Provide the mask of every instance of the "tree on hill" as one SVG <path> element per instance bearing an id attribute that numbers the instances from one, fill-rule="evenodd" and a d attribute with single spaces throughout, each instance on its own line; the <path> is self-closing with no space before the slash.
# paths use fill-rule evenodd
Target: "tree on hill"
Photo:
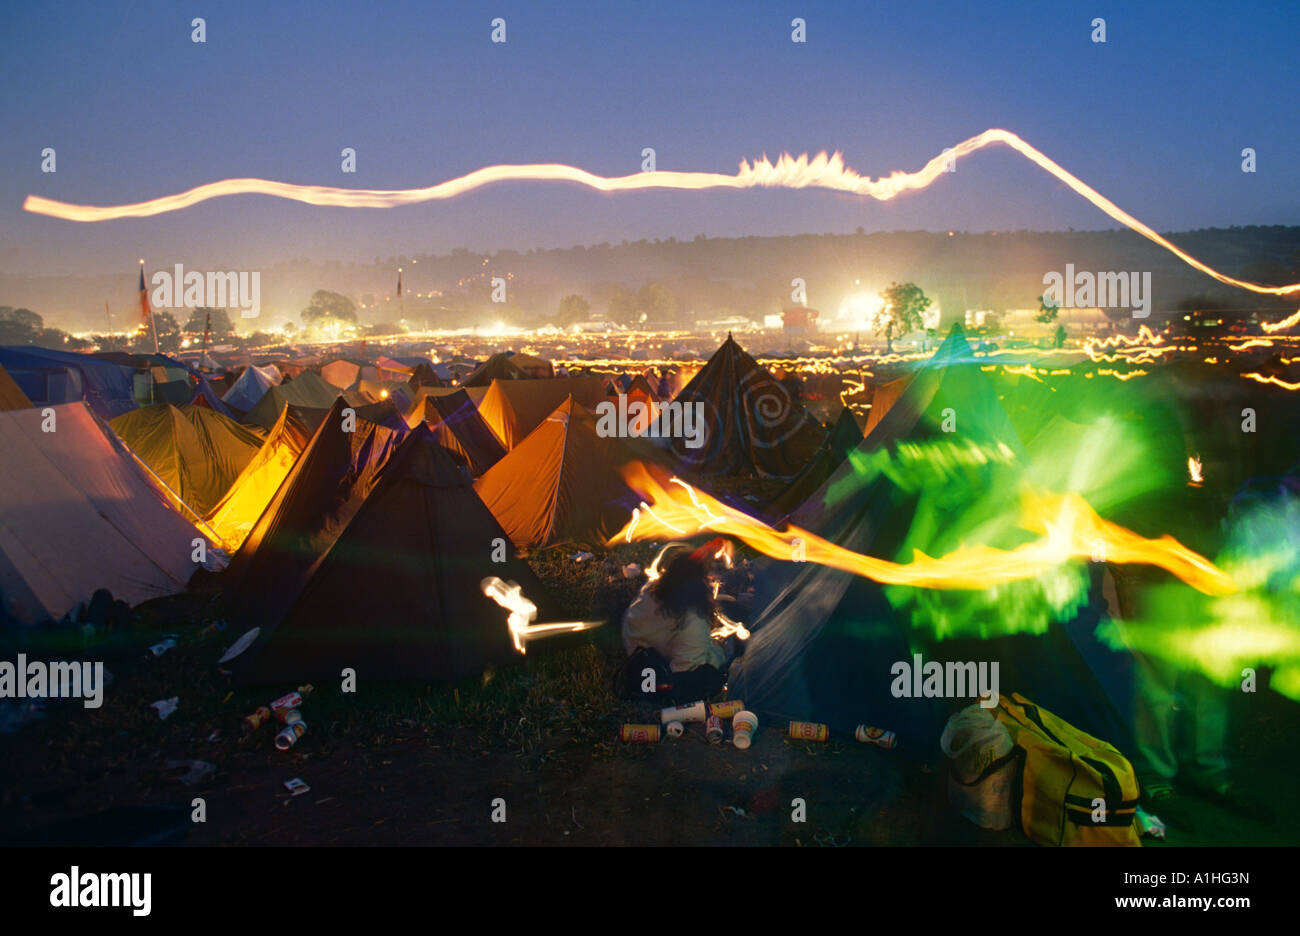
<path id="1" fill-rule="evenodd" d="M 165 353 L 179 351 L 181 340 L 181 329 L 176 319 L 170 312 L 157 310 L 152 313 L 153 331 L 147 324 L 132 338 L 132 349 L 142 353 L 152 353 L 154 349 L 154 330 L 156 330 L 159 351 Z"/>
<path id="2" fill-rule="evenodd" d="M 357 318 L 355 303 L 348 297 L 341 294 L 325 290 L 317 290 L 312 296 L 308 306 L 300 313 L 304 322 L 310 324 L 318 322 L 323 319 L 332 319 L 351 323 L 355 323 Z"/>
<path id="3" fill-rule="evenodd" d="M 186 334 L 201 336 L 207 326 L 209 313 L 210 317 L 210 335 L 212 339 L 223 338 L 235 333 L 235 329 L 230 320 L 227 310 L 223 308 L 207 308 L 201 307 L 193 310 L 183 329 Z"/>
<path id="4" fill-rule="evenodd" d="M 638 301 L 648 321 L 653 322 L 675 322 L 678 318 L 680 310 L 680 303 L 674 292 L 664 285 L 657 283 L 646 283 L 638 293 Z"/>
<path id="5" fill-rule="evenodd" d="M 641 314 L 635 294 L 620 286 L 614 288 L 610 295 L 607 306 L 607 317 L 612 321 L 619 324 L 628 325 L 638 322 Z"/>
<path id="6" fill-rule="evenodd" d="M 583 296 L 576 294 L 565 295 L 560 301 L 558 308 L 553 320 L 556 325 L 562 327 L 587 321 L 590 310 L 590 304 Z"/>
<path id="7" fill-rule="evenodd" d="M 634 293 L 623 287 L 615 287 L 611 294 L 607 308 L 608 318 L 620 324 L 631 326 L 646 322 L 675 322 L 679 318 L 681 307 L 677 296 L 672 290 L 660 283 L 648 282 Z"/>
<path id="8" fill-rule="evenodd" d="M 0 306 L 0 344 L 9 345 L 35 344 L 44 328 L 43 317 L 25 308 L 13 308 L 6 306 Z"/>
<path id="9" fill-rule="evenodd" d="M 931 301 L 915 283 L 899 284 L 895 282 L 880 294 L 884 304 L 884 309 L 876 320 L 876 334 L 883 332 L 886 338 L 888 351 L 892 352 L 892 340 L 920 328 L 923 322 L 922 315 L 931 305 Z"/>

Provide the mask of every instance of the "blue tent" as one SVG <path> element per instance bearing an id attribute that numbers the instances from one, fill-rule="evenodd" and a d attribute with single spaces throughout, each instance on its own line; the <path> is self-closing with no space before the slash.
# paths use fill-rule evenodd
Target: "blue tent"
<path id="1" fill-rule="evenodd" d="M 206 376 L 196 374 L 198 382 L 189 401 L 190 404 L 205 405 L 224 416 L 231 419 L 237 419 L 236 415 L 214 390 Z"/>
<path id="2" fill-rule="evenodd" d="M 134 392 L 133 369 L 88 355 L 30 346 L 0 346 L 0 362 L 35 406 L 64 404 L 84 399 L 95 413 L 103 419 L 109 420 L 137 408 Z"/>

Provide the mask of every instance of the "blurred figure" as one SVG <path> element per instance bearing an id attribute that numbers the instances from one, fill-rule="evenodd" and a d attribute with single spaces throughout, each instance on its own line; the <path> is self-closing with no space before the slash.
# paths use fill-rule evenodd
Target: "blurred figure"
<path id="1" fill-rule="evenodd" d="M 1142 786 L 1144 807 L 1174 827 L 1195 828 L 1182 795 L 1186 792 L 1252 819 L 1269 822 L 1274 811 L 1239 788 L 1226 755 L 1229 721 L 1226 691 L 1200 673 L 1163 659 L 1135 652 L 1139 694 L 1134 726 L 1136 748 L 1132 761 Z M 1300 570 L 1295 531 L 1300 528 L 1300 479 L 1281 478 L 1252 479 L 1235 492 L 1221 524 L 1225 537 L 1219 564 L 1264 562 L 1269 580 L 1253 585 L 1279 595 L 1287 593 Z M 1115 575 L 1110 600 L 1117 619 L 1142 620 L 1141 594 L 1160 574 L 1146 570 Z M 1186 615 L 1208 622 L 1212 617 L 1206 596 L 1186 591 Z"/>
<path id="2" fill-rule="evenodd" d="M 711 634 L 716 607 L 709 578 L 708 558 L 693 554 L 677 556 L 655 581 L 647 584 L 625 613 L 621 624 L 625 650 L 630 655 L 643 648 L 656 652 L 667 661 L 678 689 L 694 698 L 706 698 L 720 691 L 725 682 L 727 655 L 721 643 L 712 639 Z"/>

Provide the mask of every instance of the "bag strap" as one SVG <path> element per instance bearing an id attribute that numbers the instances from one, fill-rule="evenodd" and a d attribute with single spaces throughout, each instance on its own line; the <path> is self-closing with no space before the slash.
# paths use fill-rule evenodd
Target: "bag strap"
<path id="1" fill-rule="evenodd" d="M 955 773 L 952 773 L 952 779 L 960 785 L 969 787 L 979 784 L 1008 763 L 1019 758 L 1025 752 L 1022 748 L 1013 745 L 1012 749 L 1006 754 L 989 763 L 977 777 L 970 781 L 963 781 L 956 777 Z"/>

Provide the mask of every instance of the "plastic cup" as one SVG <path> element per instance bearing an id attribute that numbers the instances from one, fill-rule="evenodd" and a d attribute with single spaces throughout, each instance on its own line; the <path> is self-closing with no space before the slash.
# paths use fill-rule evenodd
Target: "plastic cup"
<path id="1" fill-rule="evenodd" d="M 746 711 L 736 712 L 732 719 L 733 729 L 733 745 L 740 749 L 746 749 L 750 747 L 753 735 L 756 731 L 758 726 L 758 719 L 752 712 Z"/>

